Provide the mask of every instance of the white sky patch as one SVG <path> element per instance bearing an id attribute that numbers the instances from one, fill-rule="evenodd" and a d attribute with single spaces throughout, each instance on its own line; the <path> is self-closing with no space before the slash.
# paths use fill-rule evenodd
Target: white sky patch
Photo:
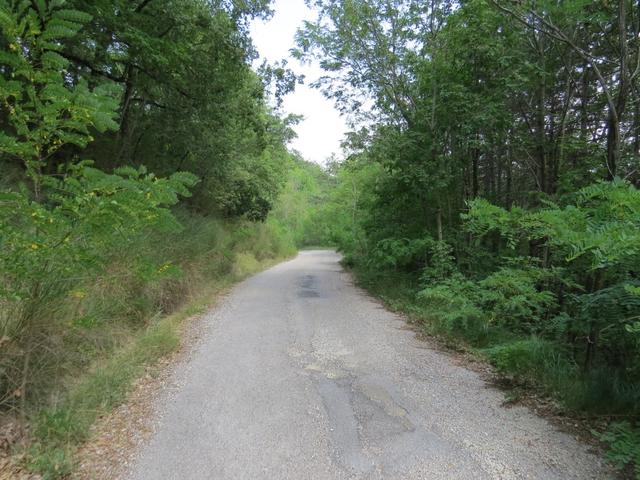
<path id="1" fill-rule="evenodd" d="M 321 164 L 333 153 L 340 154 L 340 143 L 347 129 L 346 122 L 335 108 L 332 101 L 324 97 L 321 92 L 308 86 L 322 75 L 322 71 L 317 62 L 303 64 L 290 57 L 289 50 L 294 47 L 294 38 L 297 28 L 301 27 L 304 20 L 313 20 L 316 14 L 304 4 L 304 0 L 276 0 L 272 7 L 276 12 L 269 21 L 255 21 L 251 26 L 251 37 L 262 59 L 256 61 L 257 67 L 264 58 L 270 63 L 286 58 L 289 62 L 289 67 L 297 74 L 305 74 L 305 85 L 297 85 L 294 93 L 288 95 L 284 100 L 282 108 L 283 112 L 304 115 L 304 120 L 294 128 L 298 136 L 289 146 L 300 152 L 305 159 Z"/>

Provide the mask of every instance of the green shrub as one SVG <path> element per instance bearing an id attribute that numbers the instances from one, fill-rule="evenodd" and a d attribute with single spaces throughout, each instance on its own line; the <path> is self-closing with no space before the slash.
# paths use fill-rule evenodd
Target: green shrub
<path id="1" fill-rule="evenodd" d="M 574 374 L 557 381 L 555 390 L 558 398 L 567 409 L 574 412 L 583 412 L 593 415 L 608 415 L 624 416 L 637 414 L 640 403 L 640 385 L 629 381 L 628 377 L 621 370 L 604 365 L 586 370 L 576 368 Z"/>
<path id="2" fill-rule="evenodd" d="M 634 335 L 634 320 L 638 318 L 640 310 L 640 297 L 635 292 L 634 288 L 639 284 L 636 280 L 621 282 L 594 292 L 575 296 L 572 303 L 575 319 L 571 326 L 571 330 L 574 335 L 581 338 L 596 337 L 597 341 L 597 350 L 592 346 L 591 366 L 596 367 L 600 364 L 617 365 L 624 365 L 626 373 L 631 381 L 640 382 L 640 361 L 636 361 L 640 355 L 640 346 L 637 335 Z"/>
<path id="3" fill-rule="evenodd" d="M 258 270 L 260 265 L 259 261 L 255 257 L 252 253 L 244 252 L 240 252 L 242 253 L 237 253 L 235 259 L 232 271 L 234 276 L 237 278 L 244 278 L 248 274 L 252 273 Z"/>
<path id="4" fill-rule="evenodd" d="M 367 261 L 367 265 L 372 269 L 415 269 L 424 267 L 434 242 L 430 237 L 425 237 L 416 239 L 398 238 L 389 238 L 380 240 L 372 250 L 370 256 Z"/>
<path id="5" fill-rule="evenodd" d="M 489 322 L 505 326 L 516 332 L 533 333 L 541 323 L 547 313 L 556 307 L 556 298 L 552 292 L 538 289 L 538 285 L 545 273 L 542 269 L 529 267 L 524 269 L 508 268 L 502 268 L 478 283 L 481 308 L 489 314 Z"/>
<path id="6" fill-rule="evenodd" d="M 454 276 L 453 278 L 433 286 L 422 289 L 416 296 L 419 303 L 424 307 L 425 315 L 428 323 L 437 330 L 441 330 L 450 334 L 457 334 L 473 342 L 479 342 L 487 333 L 488 325 L 486 316 L 476 303 L 476 284 L 471 281 L 465 280 L 460 276 Z"/>
<path id="7" fill-rule="evenodd" d="M 39 443 L 35 443 L 28 449 L 27 456 L 28 456 L 27 465 L 30 470 L 40 473 L 44 480 L 52 480 L 66 477 L 73 472 L 73 464 L 69 452 L 63 448 L 50 448 Z"/>
<path id="8" fill-rule="evenodd" d="M 617 468 L 622 469 L 627 466 L 632 466 L 636 479 L 640 479 L 640 428 L 626 421 L 622 422 L 613 423 L 604 434 L 599 435 L 600 439 L 609 445 L 610 449 L 607 456 Z"/>
<path id="9" fill-rule="evenodd" d="M 429 247 L 429 254 L 427 262 L 427 266 L 423 269 L 420 279 L 422 283 L 426 286 L 433 282 L 442 281 L 448 279 L 457 272 L 452 246 L 442 241 L 434 241 Z"/>

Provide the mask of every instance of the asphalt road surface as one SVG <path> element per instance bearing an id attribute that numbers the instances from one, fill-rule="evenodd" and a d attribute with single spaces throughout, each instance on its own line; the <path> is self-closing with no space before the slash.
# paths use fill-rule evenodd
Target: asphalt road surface
<path id="1" fill-rule="evenodd" d="M 321 480 L 326 479 L 607 479 L 607 471 L 601 460 L 576 440 L 522 407 L 505 408 L 503 393 L 487 385 L 478 374 L 456 364 L 455 358 L 432 349 L 405 326 L 405 321 L 353 286 L 350 276 L 340 268 L 338 255 L 330 250 L 304 251 L 295 259 L 276 266 L 241 283 L 203 320 L 201 339 L 187 360 L 175 368 L 172 388 L 158 400 L 155 436 L 138 452 L 126 477 L 132 480 L 269 479 Z"/>

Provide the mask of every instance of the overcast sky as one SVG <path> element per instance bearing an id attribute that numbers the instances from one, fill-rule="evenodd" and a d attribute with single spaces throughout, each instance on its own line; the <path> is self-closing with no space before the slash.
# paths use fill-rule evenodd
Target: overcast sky
<path id="1" fill-rule="evenodd" d="M 322 75 L 322 71 L 317 64 L 305 65 L 290 57 L 289 51 L 294 45 L 295 30 L 302 25 L 303 20 L 312 20 L 315 16 L 314 12 L 305 6 L 304 0 L 276 0 L 273 6 L 275 13 L 269 22 L 255 21 L 251 27 L 251 35 L 255 45 L 262 58 L 266 58 L 270 63 L 286 58 L 289 62 L 289 67 L 297 73 L 306 75 L 305 85 L 297 85 L 294 93 L 288 95 L 283 102 L 283 112 L 303 115 L 304 119 L 295 129 L 299 137 L 291 143 L 291 148 L 298 150 L 306 160 L 322 163 L 333 153 L 340 154 L 340 142 L 347 129 L 345 122 L 334 107 L 332 101 L 325 98 L 320 91 L 311 88 L 307 85 Z"/>

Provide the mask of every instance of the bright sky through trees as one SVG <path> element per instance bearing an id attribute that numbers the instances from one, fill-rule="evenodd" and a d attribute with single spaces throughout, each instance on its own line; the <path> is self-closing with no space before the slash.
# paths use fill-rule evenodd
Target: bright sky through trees
<path id="1" fill-rule="evenodd" d="M 267 22 L 255 21 L 251 28 L 251 36 L 261 57 L 255 64 L 259 64 L 265 58 L 271 63 L 284 58 L 289 61 L 289 65 L 296 73 L 305 75 L 305 85 L 297 85 L 295 92 L 287 96 L 283 103 L 283 110 L 287 113 L 304 114 L 304 119 L 295 129 L 299 137 L 293 141 L 291 146 L 302 154 L 304 158 L 321 164 L 333 153 L 339 153 L 341 140 L 346 130 L 345 119 L 342 118 L 334 107 L 332 101 L 324 98 L 320 91 L 308 86 L 321 75 L 322 71 L 316 63 L 302 64 L 289 56 L 289 51 L 294 45 L 294 36 L 297 28 L 301 26 L 303 21 L 315 18 L 314 11 L 306 7 L 303 0 L 277 0 L 273 5 L 276 14 Z"/>

